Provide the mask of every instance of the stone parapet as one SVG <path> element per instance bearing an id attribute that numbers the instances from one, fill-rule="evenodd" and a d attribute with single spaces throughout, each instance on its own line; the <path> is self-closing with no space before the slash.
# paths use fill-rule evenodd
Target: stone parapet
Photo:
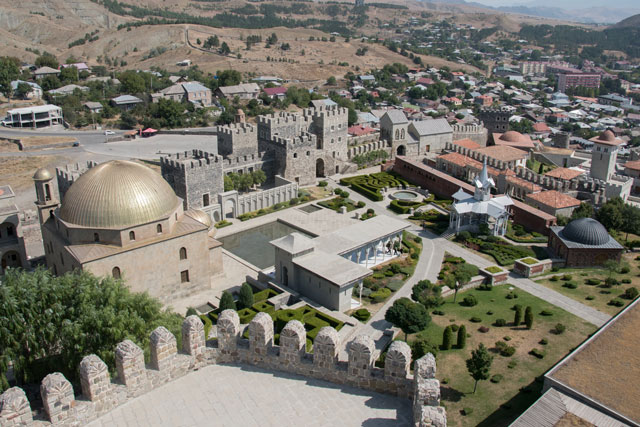
<path id="1" fill-rule="evenodd" d="M 164 327 L 157 328 L 150 335 L 150 365 L 145 367 L 143 350 L 130 340 L 123 341 L 115 348 L 117 379 L 111 381 L 106 364 L 96 355 L 85 356 L 80 365 L 81 399 L 75 400 L 72 384 L 60 373 L 49 374 L 42 382 L 41 392 L 44 409 L 43 417 L 55 425 L 84 425 L 130 399 L 205 365 L 221 363 L 248 364 L 265 369 L 281 371 L 340 384 L 412 399 L 415 425 L 441 427 L 446 426 L 446 412 L 440 405 L 440 384 L 435 378 L 435 358 L 430 353 L 417 361 L 414 366 L 415 376 L 410 375 L 411 350 L 406 343 L 398 341 L 392 343 L 387 352 L 384 368 L 374 367 L 374 341 L 367 335 L 358 336 L 347 345 L 348 361 L 341 361 L 338 356 L 341 343 L 337 331 L 331 327 L 323 327 L 314 339 L 313 353 L 306 352 L 306 330 L 299 320 L 289 321 L 281 331 L 278 345 L 274 344 L 274 326 L 272 318 L 266 313 L 257 314 L 248 326 L 249 339 L 242 338 L 242 330 L 237 312 L 225 309 L 219 316 L 217 324 L 218 339 L 205 342 L 203 327 L 198 316 L 190 316 L 184 320 L 182 327 L 182 351 L 178 352 L 175 337 Z M 0 425 L 5 426 L 35 426 L 29 402 L 22 389 L 14 387 L 0 395 Z"/>

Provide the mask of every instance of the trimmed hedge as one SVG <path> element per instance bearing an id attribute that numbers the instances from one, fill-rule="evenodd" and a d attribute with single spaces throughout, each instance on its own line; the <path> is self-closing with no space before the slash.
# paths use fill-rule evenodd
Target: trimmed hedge
<path id="1" fill-rule="evenodd" d="M 254 310 L 250 308 L 245 308 L 238 311 L 239 318 L 241 324 L 247 324 L 257 315 L 257 311 Z"/>
<path id="2" fill-rule="evenodd" d="M 272 289 L 268 288 L 258 292 L 254 293 L 254 302 L 260 302 L 265 301 L 270 298 L 279 294 L 278 292 Z"/>
<path id="3" fill-rule="evenodd" d="M 382 201 L 383 197 L 380 191 L 382 188 L 389 187 L 400 187 L 405 188 L 409 185 L 407 181 L 393 174 L 385 172 L 381 172 L 368 175 L 361 175 L 353 177 L 340 179 L 340 184 L 347 186 L 368 198 L 375 201 Z"/>
<path id="4" fill-rule="evenodd" d="M 362 308 L 357 310 L 350 316 L 356 317 L 355 318 L 360 321 L 365 322 L 371 317 L 371 313 L 365 308 Z"/>

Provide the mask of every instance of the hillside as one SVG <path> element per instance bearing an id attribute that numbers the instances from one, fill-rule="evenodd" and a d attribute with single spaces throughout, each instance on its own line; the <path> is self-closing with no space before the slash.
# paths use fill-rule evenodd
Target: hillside
<path id="1" fill-rule="evenodd" d="M 611 28 L 640 28 L 640 14 L 636 14 L 625 19 L 612 26 Z"/>

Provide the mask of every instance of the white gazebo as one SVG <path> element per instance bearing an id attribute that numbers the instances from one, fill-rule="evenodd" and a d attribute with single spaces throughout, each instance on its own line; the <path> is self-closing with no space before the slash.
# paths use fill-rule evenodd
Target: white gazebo
<path id="1" fill-rule="evenodd" d="M 486 161 L 485 159 L 481 173 L 474 181 L 475 193 L 471 195 L 467 193 L 461 188 L 453 195 L 454 202 L 450 216 L 450 223 L 449 228 L 457 233 L 460 231 L 477 228 L 481 224 L 486 224 L 491 232 L 493 236 L 504 236 L 507 230 L 509 214 L 508 207 L 514 204 L 513 200 L 507 195 L 502 195 L 493 197 L 490 192 L 495 186 L 493 179 L 488 176 Z"/>

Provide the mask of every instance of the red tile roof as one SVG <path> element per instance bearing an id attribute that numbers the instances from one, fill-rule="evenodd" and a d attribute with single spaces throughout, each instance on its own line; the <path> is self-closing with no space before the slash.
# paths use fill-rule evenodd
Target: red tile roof
<path id="1" fill-rule="evenodd" d="M 541 132 L 539 133 L 546 132 L 550 132 L 550 128 L 544 123 L 543 122 L 539 122 L 532 125 L 533 129 L 535 132 Z"/>
<path id="2" fill-rule="evenodd" d="M 269 96 L 272 96 L 282 94 L 286 94 L 287 92 L 287 88 L 285 87 L 274 87 L 272 88 L 265 88 L 263 89 L 265 93 Z"/>
<path id="3" fill-rule="evenodd" d="M 455 144 L 473 150 L 480 148 L 481 146 L 474 141 L 468 138 L 463 139 L 452 142 Z"/>
<path id="4" fill-rule="evenodd" d="M 376 132 L 376 130 L 370 127 L 362 125 L 355 125 L 348 128 L 348 134 L 355 136 L 360 136 L 370 134 Z"/>
<path id="5" fill-rule="evenodd" d="M 636 170 L 640 171 L 640 160 L 635 160 L 637 161 L 632 161 L 625 163 L 624 167 L 632 170 Z"/>
<path id="6" fill-rule="evenodd" d="M 585 173 L 586 172 L 568 168 L 563 168 L 559 167 L 552 170 L 544 174 L 548 176 L 565 180 L 570 180 L 575 178 Z"/>
<path id="7" fill-rule="evenodd" d="M 581 202 L 577 199 L 555 190 L 551 190 L 527 195 L 527 200 L 532 200 L 541 204 L 557 209 L 579 206 Z"/>

